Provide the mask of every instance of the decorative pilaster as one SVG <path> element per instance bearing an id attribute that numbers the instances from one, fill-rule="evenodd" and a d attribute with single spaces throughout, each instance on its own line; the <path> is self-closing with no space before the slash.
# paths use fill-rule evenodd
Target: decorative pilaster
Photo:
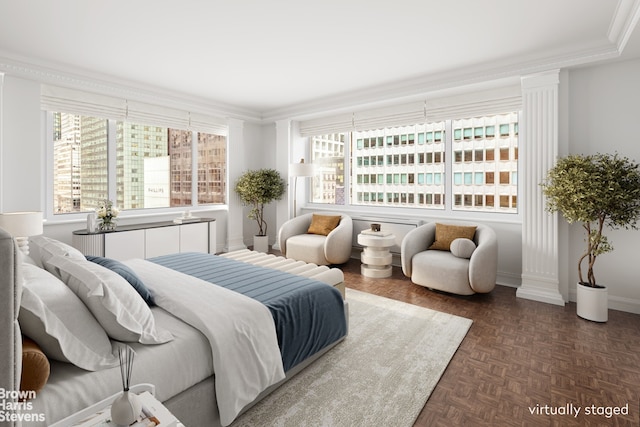
<path id="1" fill-rule="evenodd" d="M 234 185 L 246 168 L 244 157 L 244 121 L 232 118 L 228 120 L 229 129 L 228 140 L 228 164 L 227 162 L 229 180 L 228 184 L 229 192 L 227 226 L 227 239 L 225 251 L 230 251 L 246 249 L 243 238 L 243 222 L 245 217 L 242 203 L 237 195 L 233 190 Z"/>
<path id="2" fill-rule="evenodd" d="M 521 198 L 523 210 L 522 243 L 522 283 L 515 294 L 519 297 L 559 305 L 565 304 L 559 288 L 558 247 L 558 216 L 545 211 L 545 202 L 540 185 L 549 169 L 555 164 L 558 153 L 558 101 L 559 70 L 521 77 L 523 108 L 520 130 L 520 145 L 523 185 Z"/>

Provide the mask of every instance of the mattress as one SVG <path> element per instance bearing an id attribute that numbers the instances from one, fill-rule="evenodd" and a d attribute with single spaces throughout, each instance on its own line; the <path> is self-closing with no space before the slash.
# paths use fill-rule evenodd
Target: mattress
<path id="1" fill-rule="evenodd" d="M 152 262 L 246 295 L 264 304 L 270 311 L 274 319 L 284 368 L 287 371 L 332 343 L 347 335 L 347 327 L 342 296 L 338 290 L 323 282 L 277 270 L 265 268 L 214 255 L 201 253 L 180 253 L 147 259 Z"/>
<path id="2" fill-rule="evenodd" d="M 164 401 L 187 389 L 213 375 L 213 365 L 210 347 L 208 341 L 202 333 L 158 307 L 152 308 L 157 326 L 171 332 L 175 339 L 162 345 L 144 345 L 136 343 L 126 343 L 136 351 L 131 384 L 148 383 L 156 385 L 156 396 L 160 401 Z M 48 383 L 33 402 L 33 409 L 29 413 L 47 413 L 47 420 L 43 423 L 23 423 L 23 427 L 45 426 L 57 421 L 111 395 L 116 391 L 122 389 L 119 371 L 119 367 L 93 372 L 86 371 L 67 363 L 51 361 L 51 373 Z"/>

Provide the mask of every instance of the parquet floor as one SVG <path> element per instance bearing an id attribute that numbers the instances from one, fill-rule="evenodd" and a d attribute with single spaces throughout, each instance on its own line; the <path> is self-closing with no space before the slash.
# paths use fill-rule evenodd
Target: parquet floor
<path id="1" fill-rule="evenodd" d="M 640 426 L 640 315 L 610 310 L 608 323 L 599 324 L 576 317 L 574 302 L 562 307 L 516 298 L 514 288 L 499 286 L 490 294 L 462 297 L 429 290 L 411 283 L 396 266 L 390 279 L 373 279 L 360 276 L 360 262 L 353 259 L 342 267 L 347 287 L 472 319 L 474 323 L 415 423 L 419 427 L 457 426 Z M 576 418 L 575 409 L 581 410 Z"/>

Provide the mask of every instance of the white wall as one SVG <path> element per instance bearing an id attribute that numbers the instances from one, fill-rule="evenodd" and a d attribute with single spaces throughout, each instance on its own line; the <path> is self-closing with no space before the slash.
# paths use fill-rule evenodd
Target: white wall
<path id="1" fill-rule="evenodd" d="M 268 124 L 262 125 L 251 123 L 245 123 L 244 131 L 245 133 L 245 163 L 247 166 L 247 170 L 251 170 L 267 168 L 276 169 L 276 133 L 274 124 Z M 267 232 L 269 239 L 269 244 L 273 245 L 277 239 L 276 216 L 276 202 L 265 206 L 265 217 L 268 223 Z M 244 235 L 244 241 L 247 246 L 253 246 L 253 236 L 258 232 L 257 222 L 246 217 L 250 209 L 245 206 L 244 211 L 245 215 L 243 227 Z M 236 183 L 230 183 L 231 192 Z"/>
<path id="2" fill-rule="evenodd" d="M 0 192 L 1 201 L 0 209 L 5 212 L 28 210 L 40 210 L 42 197 L 41 185 L 44 155 L 41 151 L 41 138 L 40 85 L 36 82 L 14 77 L 10 75 L 5 75 L 2 91 L 3 106 L 2 111 L 2 137 L 1 158 L 2 188 Z"/>
<path id="3" fill-rule="evenodd" d="M 573 70 L 569 74 L 568 149 L 570 153 L 579 154 L 611 153 L 616 152 L 640 163 L 640 58 L 632 61 L 621 62 Z M 640 231 L 607 231 L 606 234 L 614 247 L 614 252 L 598 257 L 594 270 L 598 282 L 606 285 L 609 289 L 610 307 L 640 313 L 640 258 L 638 254 L 638 242 L 640 242 Z M 577 269 L 577 260 L 583 251 L 585 238 L 579 225 L 570 225 L 569 230 L 568 260 L 569 264 L 570 295 L 575 301 L 575 284 L 578 280 Z"/>

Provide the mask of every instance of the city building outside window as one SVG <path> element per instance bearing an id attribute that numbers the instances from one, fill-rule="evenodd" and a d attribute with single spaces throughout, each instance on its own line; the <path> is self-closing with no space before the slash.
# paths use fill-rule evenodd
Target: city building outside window
<path id="1" fill-rule="evenodd" d="M 111 198 L 120 209 L 139 209 L 193 206 L 193 152 L 197 155 L 197 173 L 196 192 L 198 205 L 226 203 L 226 136 L 123 121 L 117 121 L 66 113 L 54 112 L 47 115 L 52 123 L 53 134 L 49 138 L 53 154 L 53 213 L 58 214 L 92 211 L 103 200 Z M 108 153 L 115 150 L 115 176 L 109 176 Z M 115 180 L 116 194 L 108 194 L 109 180 Z M 109 129 L 115 129 L 112 135 Z"/>
<path id="2" fill-rule="evenodd" d="M 485 212 L 517 213 L 518 125 L 518 112 L 488 116 L 385 128 L 366 131 L 355 131 L 309 137 L 313 163 L 317 165 L 316 175 L 312 180 L 310 202 L 326 204 L 403 207 L 443 210 L 447 204 L 446 195 L 450 194 L 449 206 L 451 210 Z M 349 165 L 350 176 L 344 176 L 345 164 Z"/>

